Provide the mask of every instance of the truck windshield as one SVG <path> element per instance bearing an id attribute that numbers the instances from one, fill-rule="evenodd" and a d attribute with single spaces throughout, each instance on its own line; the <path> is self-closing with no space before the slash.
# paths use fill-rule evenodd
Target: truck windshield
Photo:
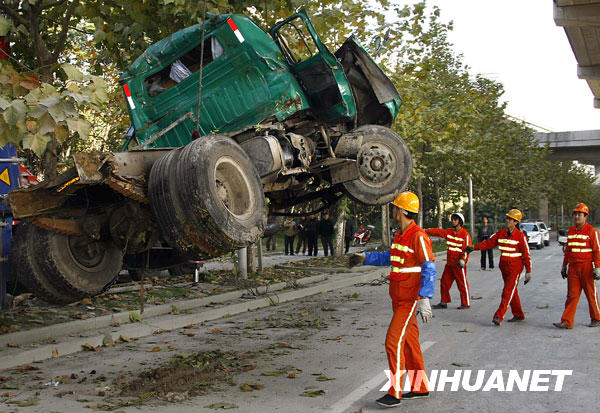
<path id="1" fill-rule="evenodd" d="M 154 97 L 176 85 L 193 73 L 197 72 L 200 68 L 201 52 L 201 43 L 199 45 L 170 64 L 165 67 L 160 71 L 151 75 L 145 79 L 145 85 L 147 92 L 150 97 Z M 216 38 L 212 36 L 205 40 L 204 45 L 204 56 L 202 60 L 202 65 L 205 66 L 212 62 L 223 54 L 223 48 Z"/>
<path id="2" fill-rule="evenodd" d="M 290 65 L 294 65 L 308 59 L 309 58 L 318 53 L 317 48 L 312 37 L 307 29 L 303 20 L 299 17 L 281 26 L 277 32 L 277 37 L 284 55 Z"/>

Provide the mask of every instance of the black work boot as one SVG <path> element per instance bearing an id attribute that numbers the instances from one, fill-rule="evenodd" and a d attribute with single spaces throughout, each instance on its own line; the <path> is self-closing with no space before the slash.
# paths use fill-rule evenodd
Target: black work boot
<path id="1" fill-rule="evenodd" d="M 600 321 L 596 320 L 592 320 L 588 326 L 589 327 L 600 327 Z"/>
<path id="2" fill-rule="evenodd" d="M 498 317 L 494 317 L 492 321 L 496 326 L 500 326 L 501 322 L 499 318 Z"/>
<path id="3" fill-rule="evenodd" d="M 412 392 L 404 393 L 402 396 L 403 399 L 412 399 L 425 398 L 429 397 L 429 392 L 422 393 L 418 393 L 414 392 L 410 391 Z"/>
<path id="4" fill-rule="evenodd" d="M 433 305 L 432 308 L 437 309 L 446 309 L 448 305 L 447 304 L 447 303 L 440 302 L 440 303 Z"/>
<path id="5" fill-rule="evenodd" d="M 506 321 L 509 322 L 521 322 L 525 320 L 524 316 L 523 318 L 522 318 L 514 316 L 512 316 L 514 317 Z"/>
<path id="6" fill-rule="evenodd" d="M 398 406 L 400 403 L 402 401 L 389 394 L 386 394 L 386 395 L 380 398 L 375 401 L 378 405 L 389 408 Z"/>
<path id="7" fill-rule="evenodd" d="M 470 305 L 462 305 L 456 308 L 460 310 L 466 309 L 469 309 L 470 307 Z"/>

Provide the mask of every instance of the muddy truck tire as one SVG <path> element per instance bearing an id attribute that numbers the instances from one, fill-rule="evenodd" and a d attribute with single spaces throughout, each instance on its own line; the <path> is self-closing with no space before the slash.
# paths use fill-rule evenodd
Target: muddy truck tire
<path id="1" fill-rule="evenodd" d="M 198 139 L 182 148 L 173 150 L 154 163 L 150 174 L 148 192 L 151 208 L 162 232 L 163 236 L 169 245 L 188 258 L 199 260 L 219 256 L 238 248 L 254 243 L 261 237 L 266 226 L 266 218 L 267 214 L 264 193 L 259 175 L 249 157 L 237 143 L 228 137 L 217 135 L 210 135 Z"/>
<path id="2" fill-rule="evenodd" d="M 357 160 L 357 165 L 359 172 L 359 178 L 354 180 L 343 183 L 344 190 L 349 197 L 361 203 L 371 205 L 381 205 L 391 202 L 397 194 L 406 188 L 412 174 L 412 159 L 409 148 L 402 138 L 389 128 L 377 125 L 362 125 L 351 133 L 360 133 L 363 137 L 362 142 L 355 153 L 350 155 Z"/>
<path id="3" fill-rule="evenodd" d="M 62 304 L 70 303 L 90 295 L 73 294 L 72 290 L 64 290 L 61 285 L 53 283 L 48 274 L 42 267 L 38 253 L 43 248 L 39 242 L 39 236 L 38 231 L 45 231 L 25 222 L 21 222 L 18 228 L 13 235 L 11 258 L 11 265 L 13 277 L 13 282 L 20 285 L 40 299 L 49 303 Z"/>

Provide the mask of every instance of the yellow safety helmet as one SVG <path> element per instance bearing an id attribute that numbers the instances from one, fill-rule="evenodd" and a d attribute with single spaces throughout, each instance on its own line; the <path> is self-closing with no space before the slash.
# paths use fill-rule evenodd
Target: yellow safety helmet
<path id="1" fill-rule="evenodd" d="M 589 208 L 586 204 L 582 203 L 578 203 L 580 204 L 577 204 L 573 211 L 574 212 L 581 212 L 587 215 L 589 215 Z"/>
<path id="2" fill-rule="evenodd" d="M 392 204 L 406 211 L 415 213 L 419 213 L 419 200 L 417 195 L 411 192 L 403 192 L 397 195 Z"/>
<path id="3" fill-rule="evenodd" d="M 515 220 L 519 222 L 521 222 L 523 215 L 521 211 L 517 209 L 511 209 L 506 215 L 506 216 Z"/>

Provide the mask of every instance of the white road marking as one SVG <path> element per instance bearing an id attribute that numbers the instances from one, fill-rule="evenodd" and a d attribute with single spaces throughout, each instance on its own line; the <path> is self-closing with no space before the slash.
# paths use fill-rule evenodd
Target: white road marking
<path id="1" fill-rule="evenodd" d="M 380 388 L 384 385 L 388 378 L 381 378 L 385 376 L 383 370 L 374 377 L 369 380 L 364 384 L 350 393 L 330 407 L 327 411 L 333 413 L 340 413 L 344 412 L 352 406 L 357 401 L 373 390 Z M 422 354 L 436 342 L 431 341 L 426 341 L 421 344 L 421 348 Z"/>

